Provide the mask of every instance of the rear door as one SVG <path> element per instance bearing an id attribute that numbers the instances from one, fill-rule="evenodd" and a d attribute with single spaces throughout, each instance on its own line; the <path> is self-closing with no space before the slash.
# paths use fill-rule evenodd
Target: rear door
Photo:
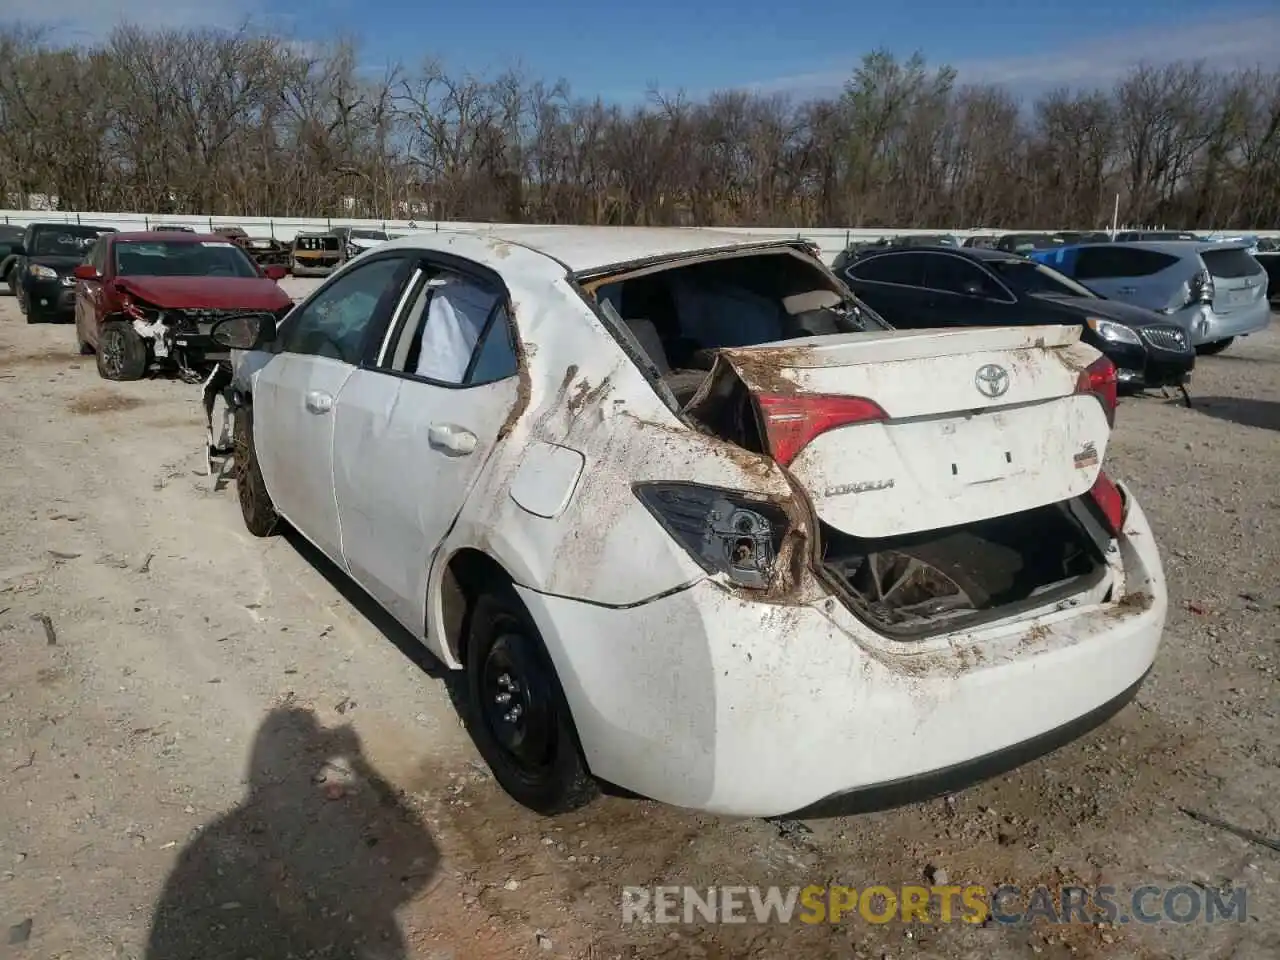
<path id="1" fill-rule="evenodd" d="M 375 361 L 353 372 L 337 398 L 334 443 L 334 487 L 342 533 L 344 561 L 354 578 L 416 635 L 423 636 L 427 577 L 434 552 L 447 534 L 481 472 L 518 398 L 518 369 L 507 292 L 495 274 L 473 265 L 443 267 L 429 258 L 418 262 L 397 318 Z M 427 637 L 428 645 L 443 657 L 437 638 Z"/>
<path id="2" fill-rule="evenodd" d="M 405 253 L 384 256 L 351 269 L 321 288 L 311 299 L 290 314 L 281 329 L 271 358 L 255 376 L 253 387 L 255 449 L 267 489 L 281 515 L 335 562 L 341 562 L 341 537 L 333 483 L 334 405 L 338 394 L 370 348 L 372 337 L 384 327 L 404 283 L 411 261 Z"/>
<path id="3" fill-rule="evenodd" d="M 1253 308 L 1266 298 L 1268 282 L 1265 269 L 1248 251 L 1245 245 L 1223 244 L 1213 248 L 1200 250 L 1200 259 L 1214 280 L 1214 292 L 1213 306 L 1214 312 L 1222 316 L 1227 316 Z"/>
<path id="4" fill-rule="evenodd" d="M 923 264 L 923 281 L 927 294 L 923 304 L 931 326 L 984 326 L 1018 322 L 1016 315 L 1017 301 L 1003 285 L 975 263 L 965 258 L 944 253 L 927 253 L 918 255 Z"/>
<path id="5" fill-rule="evenodd" d="M 1080 247 L 1076 256 L 1073 278 L 1103 296 L 1159 311 L 1169 306 L 1183 279 L 1176 268 L 1180 262 L 1177 256 L 1156 250 L 1116 244 Z"/>
<path id="6" fill-rule="evenodd" d="M 1076 392 L 1079 373 L 1097 358 L 1097 352 L 1079 342 L 1080 328 L 1063 325 L 838 335 L 723 351 L 721 356 L 758 399 L 766 429 L 776 416 L 778 436 L 794 435 L 797 423 L 846 424 L 818 431 L 784 465 L 810 497 L 821 520 L 846 534 L 868 538 L 902 535 L 1010 514 L 1082 495 L 1093 486 L 1105 455 L 1109 429 L 1104 407 L 1094 395 Z"/>
<path id="7" fill-rule="evenodd" d="M 903 252 L 890 252 L 868 256 L 856 261 L 845 270 L 845 278 L 857 295 L 894 327 L 902 329 L 931 326 L 925 305 L 929 297 L 924 288 L 923 262 L 918 254 Z"/>

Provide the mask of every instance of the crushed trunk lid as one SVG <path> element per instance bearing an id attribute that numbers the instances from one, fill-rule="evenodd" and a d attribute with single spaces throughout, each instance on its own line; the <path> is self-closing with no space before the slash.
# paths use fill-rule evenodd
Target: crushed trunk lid
<path id="1" fill-rule="evenodd" d="M 1107 414 L 1096 396 L 1077 392 L 1081 373 L 1100 355 L 1079 341 L 1079 327 L 1061 326 L 904 330 L 823 336 L 719 351 L 711 376 L 686 407 L 687 414 L 725 434 L 723 410 L 737 380 L 753 402 L 760 432 L 756 442 L 774 456 L 809 497 L 820 521 L 848 535 L 869 538 L 895 536 L 993 518 L 1085 495 L 1097 478 L 1110 431 Z"/>

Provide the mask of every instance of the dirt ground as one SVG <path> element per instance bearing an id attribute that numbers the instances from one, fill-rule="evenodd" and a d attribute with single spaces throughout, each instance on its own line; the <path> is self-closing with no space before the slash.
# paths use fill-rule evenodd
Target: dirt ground
<path id="1" fill-rule="evenodd" d="M 168 379 L 108 385 L 76 350 L 69 325 L 27 326 L 9 297 L 0 298 L 0 901 L 0 955 L 37 958 L 286 958 L 704 957 L 1257 958 L 1280 956 L 1280 853 L 1179 812 L 1196 809 L 1274 840 L 1280 837 L 1280 490 L 1280 325 L 1197 365 L 1192 411 L 1155 396 L 1124 400 L 1110 452 L 1111 469 L 1136 489 L 1158 534 L 1171 584 L 1172 610 L 1159 661 L 1137 701 L 1096 732 L 1011 774 L 944 799 L 882 813 L 799 824 L 717 818 L 612 796 L 569 818 L 542 820 L 508 802 L 479 761 L 432 666 L 325 562 L 291 539 L 256 540 L 244 531 L 232 485 L 219 490 L 203 472 L 198 388 Z M 835 925 L 622 925 L 623 884 L 917 884 L 927 877 L 953 884 L 1097 883 L 1247 889 L 1247 920 L 1213 925 L 874 925 L 852 918 Z"/>

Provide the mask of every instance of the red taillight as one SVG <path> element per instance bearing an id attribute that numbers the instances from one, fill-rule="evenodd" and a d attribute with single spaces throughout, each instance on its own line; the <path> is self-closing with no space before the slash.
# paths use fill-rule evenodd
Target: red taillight
<path id="1" fill-rule="evenodd" d="M 1125 505 L 1122 493 L 1101 469 L 1093 486 L 1089 491 L 1089 495 L 1102 513 L 1109 531 L 1114 536 L 1118 536 L 1123 528 Z"/>
<path id="2" fill-rule="evenodd" d="M 1116 408 L 1118 401 L 1118 384 L 1116 367 L 1107 357 L 1103 356 L 1079 373 L 1076 388 L 1076 394 L 1091 394 L 1097 397 L 1103 408 L 1109 425 L 1114 425 Z"/>
<path id="3" fill-rule="evenodd" d="M 857 423 L 887 419 L 887 415 L 879 405 L 869 399 L 845 396 L 760 394 L 755 396 L 761 412 L 770 454 L 780 465 L 787 466 L 809 442 L 819 435 L 834 428 Z"/>

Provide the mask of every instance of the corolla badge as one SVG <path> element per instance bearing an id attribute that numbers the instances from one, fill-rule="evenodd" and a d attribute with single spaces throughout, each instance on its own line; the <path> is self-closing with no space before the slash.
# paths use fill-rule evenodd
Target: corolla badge
<path id="1" fill-rule="evenodd" d="M 997 398 L 1005 394 L 1009 388 L 1010 378 L 1007 370 L 996 364 L 986 364 L 979 368 L 975 375 L 975 384 L 979 392 L 990 398 Z"/>

